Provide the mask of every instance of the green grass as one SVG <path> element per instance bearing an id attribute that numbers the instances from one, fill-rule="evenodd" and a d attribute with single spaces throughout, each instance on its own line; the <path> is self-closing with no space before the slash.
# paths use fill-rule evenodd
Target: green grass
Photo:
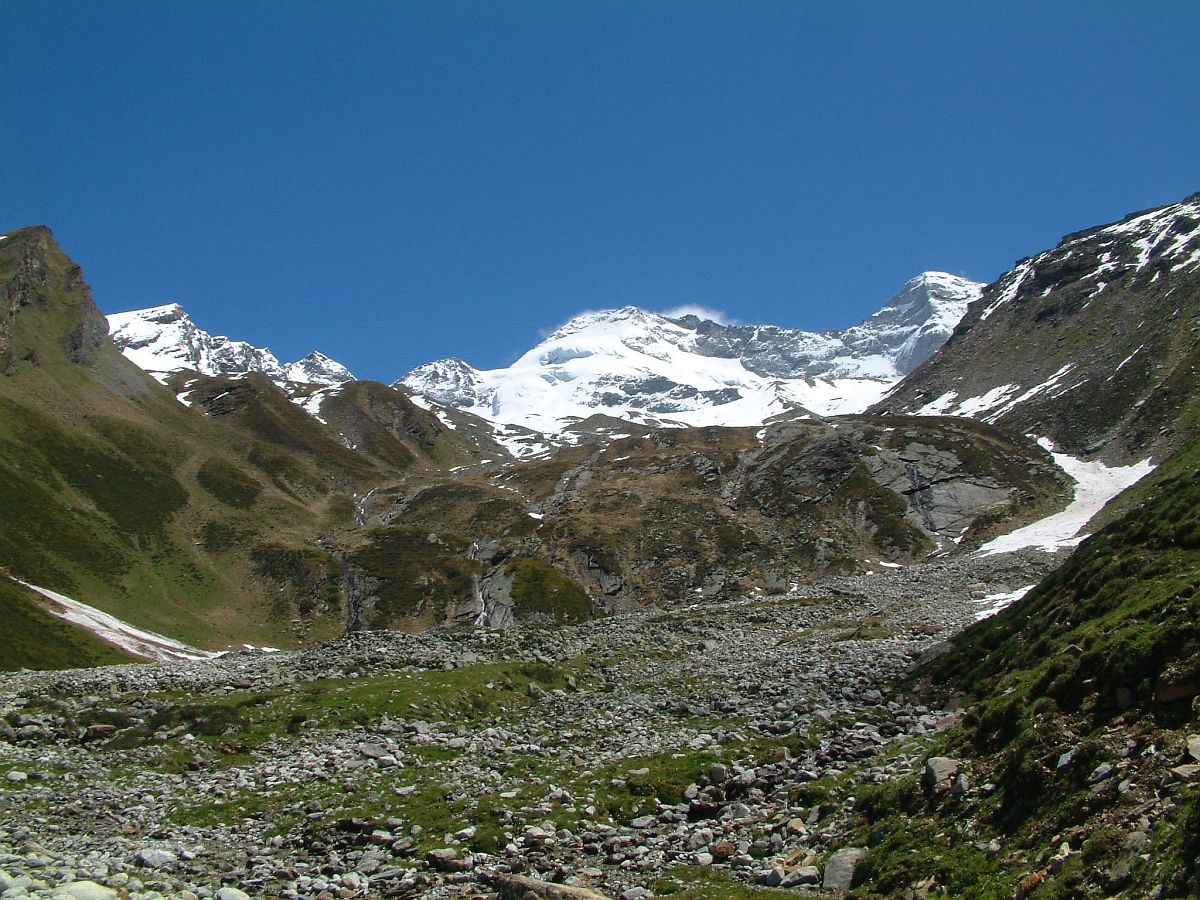
<path id="1" fill-rule="evenodd" d="M 579 622 L 595 617 L 598 611 L 587 595 L 579 585 L 557 569 L 542 560 L 531 558 L 520 558 L 509 562 L 505 573 L 513 579 L 512 594 L 515 614 L 519 620 L 526 621 L 536 616 L 546 617 L 557 624 Z"/>
<path id="2" fill-rule="evenodd" d="M 924 674 L 947 689 L 965 693 L 969 706 L 960 726 L 935 737 L 929 752 L 969 760 L 996 790 L 971 802 L 970 816 L 980 830 L 967 841 L 959 833 L 964 811 L 952 800 L 929 804 L 911 781 L 860 789 L 855 814 L 861 819 L 856 841 L 875 839 L 864 866 L 869 891 L 889 896 L 932 874 L 952 896 L 1009 897 L 1017 878 L 1039 867 L 1032 861 L 1040 848 L 1053 852 L 1065 831 L 1084 828 L 1081 856 L 1034 894 L 1038 897 L 1095 895 L 1106 888 L 1105 872 L 1120 852 L 1111 824 L 1116 801 L 1086 784 L 1086 775 L 1101 761 L 1113 761 L 1121 744 L 1162 746 L 1193 725 L 1190 691 L 1167 692 L 1163 685 L 1182 684 L 1200 672 L 1200 444 L 1191 445 L 1170 459 L 1122 501 L 1127 512 L 1083 543 L 1070 559 L 1023 600 L 956 637 L 952 651 L 932 663 Z M 1169 815 L 1151 828 L 1152 863 L 1135 866 L 1130 895 L 1142 896 L 1165 877 L 1170 896 L 1186 896 L 1200 887 L 1200 867 L 1196 866 L 1199 788 L 1181 784 Z M 991 855 L 975 844 L 998 837 L 1005 850 Z M 1060 769 L 1056 761 L 1067 746 L 1075 751 L 1074 763 Z M 1016 849 L 1021 862 L 1006 866 L 1004 858 Z"/>
<path id="3" fill-rule="evenodd" d="M 256 481 L 248 476 L 239 468 L 228 461 L 217 457 L 211 457 L 203 463 L 197 473 L 197 481 L 201 487 L 214 497 L 226 505 L 239 509 L 250 509 L 262 491 L 262 486 Z"/>
<path id="4" fill-rule="evenodd" d="M 402 526 L 388 526 L 371 530 L 369 542 L 349 556 L 350 563 L 379 582 L 374 591 L 378 597 L 376 625 L 381 625 L 411 616 L 424 615 L 436 624 L 441 622 L 452 605 L 472 597 L 475 589 L 475 577 L 487 570 L 485 566 L 462 555 L 470 543 L 461 536 Z"/>
<path id="5" fill-rule="evenodd" d="M 322 592 L 293 592 L 279 602 L 278 582 L 257 573 L 247 551 L 255 545 L 310 546 L 324 530 L 345 523 L 352 510 L 344 497 L 383 476 L 377 465 L 356 455 L 265 380 L 200 379 L 198 399 L 214 407 L 207 417 L 180 404 L 168 389 L 131 366 L 103 337 L 104 324 L 74 263 L 64 256 L 45 229 L 22 229 L 0 243 L 0 292 L 11 300 L 0 315 L 0 551 L 0 564 L 22 579 L 72 596 L 131 622 L 203 646 L 223 646 L 236 640 L 282 646 L 325 635 L 342 624 Z M 316 617 L 293 624 L 291 614 L 311 599 Z M 336 493 L 343 501 L 326 503 Z"/>
<path id="6" fill-rule="evenodd" d="M 725 873 L 698 867 L 678 866 L 668 870 L 649 884 L 655 896 L 669 896 L 679 900 L 764 900 L 797 895 L 793 891 L 775 890 L 748 885 L 733 880 Z"/>
<path id="7" fill-rule="evenodd" d="M 518 663 L 479 665 L 454 670 L 419 672 L 349 680 L 332 678 L 264 692 L 240 692 L 216 699 L 198 700 L 190 695 L 170 694 L 157 698 L 167 704 L 143 729 L 134 729 L 122 749 L 145 765 L 163 772 L 180 772 L 200 753 L 210 766 L 231 767 L 247 764 L 256 750 L 272 740 L 306 730 L 353 729 L 378 723 L 382 718 L 486 724 L 500 723 L 509 715 L 520 716 L 533 702 L 527 691 L 533 681 L 547 688 L 562 686 L 569 675 L 584 677 L 582 660 L 561 666 Z M 246 791 L 231 797 L 177 805 L 171 812 L 172 822 L 195 825 L 226 823 L 255 815 L 269 818 L 277 834 L 298 823 L 303 815 L 293 808 L 297 801 L 319 800 L 328 814 L 321 827 L 328 827 L 337 817 L 358 816 L 373 820 L 395 816 L 420 825 L 426 831 L 418 845 L 427 849 L 443 845 L 443 834 L 473 823 L 479 828 L 471 847 L 494 852 L 500 847 L 498 823 L 490 810 L 510 801 L 475 802 L 465 797 L 448 798 L 442 783 L 445 764 L 463 752 L 442 746 L 403 745 L 405 768 L 380 772 L 370 768 L 332 781 L 281 787 L 270 792 Z M 516 784 L 532 774 L 545 781 L 556 775 L 555 762 L 521 754 L 513 759 L 506 776 Z M 154 739 L 154 729 L 170 729 L 184 724 L 198 739 L 185 752 Z M 415 784 L 413 793 L 400 797 L 394 789 Z"/>

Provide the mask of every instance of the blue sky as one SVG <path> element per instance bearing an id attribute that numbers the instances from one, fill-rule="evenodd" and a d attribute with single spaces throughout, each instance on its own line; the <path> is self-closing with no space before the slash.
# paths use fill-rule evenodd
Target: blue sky
<path id="1" fill-rule="evenodd" d="M 390 381 L 421 362 L 455 354 L 480 367 L 504 366 L 554 326 L 581 310 L 632 304 L 659 311 L 690 303 L 721 310 L 734 319 L 817 329 L 846 326 L 868 315 L 919 270 L 942 269 L 986 281 L 1069 232 L 1200 191 L 1200 133 L 1194 65 L 1200 5 L 1192 2 L 880 3 L 563 0 L 551 2 L 63 2 L 8 0 L 0 4 L 0 79 L 6 100 L 0 139 L 0 230 L 44 222 L 81 266 L 106 313 L 180 300 L 203 328 L 268 346 L 285 359 L 318 347 L 362 376 Z"/>

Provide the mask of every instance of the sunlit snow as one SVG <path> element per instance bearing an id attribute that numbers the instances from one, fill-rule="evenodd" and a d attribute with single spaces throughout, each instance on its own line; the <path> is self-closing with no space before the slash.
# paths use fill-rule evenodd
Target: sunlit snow
<path id="1" fill-rule="evenodd" d="M 105 640 L 135 655 L 160 661 L 212 658 L 220 654 L 198 649 L 158 634 L 137 628 L 107 613 L 48 589 L 21 582 L 26 587 L 40 594 L 51 603 L 49 611 L 58 617 L 84 628 Z"/>
<path id="2" fill-rule="evenodd" d="M 1029 548 L 1037 548 L 1050 552 L 1078 545 L 1087 535 L 1079 533 L 1107 502 L 1151 472 L 1154 467 L 1149 459 L 1127 466 L 1110 467 L 1099 461 L 1085 462 L 1065 454 L 1054 452 L 1050 442 L 1042 437 L 1038 443 L 1050 451 L 1057 465 L 1075 481 L 1073 500 L 1065 510 L 991 540 L 976 551 L 976 555 L 986 556 Z"/>
<path id="3" fill-rule="evenodd" d="M 974 614 L 977 621 L 993 616 L 1023 597 L 1037 585 L 1030 584 L 1015 590 L 991 594 L 975 601 L 983 607 Z"/>
<path id="4" fill-rule="evenodd" d="M 714 346 L 695 322 L 682 322 L 632 307 L 582 314 L 564 324 L 505 369 L 477 370 L 457 358 L 425 364 L 407 375 L 399 384 L 438 403 L 454 406 L 496 423 L 517 425 L 549 435 L 558 435 L 571 425 L 597 413 L 658 426 L 758 426 L 775 418 L 859 413 L 881 399 L 902 377 L 901 360 L 920 359 L 949 334 L 983 286 L 945 273 L 929 272 L 909 282 L 896 300 L 862 323 L 841 332 L 806 332 L 769 326 L 745 326 L 735 339 L 747 341 L 744 352 Z M 792 366 L 790 372 L 819 371 L 822 375 L 764 375 L 765 368 L 747 361 L 764 347 L 780 347 L 772 365 Z"/>

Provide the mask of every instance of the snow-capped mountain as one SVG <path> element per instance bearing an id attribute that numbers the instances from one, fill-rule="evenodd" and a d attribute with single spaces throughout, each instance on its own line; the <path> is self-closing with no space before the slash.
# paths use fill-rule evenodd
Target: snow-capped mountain
<path id="1" fill-rule="evenodd" d="M 852 413 L 867 408 L 945 341 L 983 285 L 944 273 L 928 272 L 913 279 L 877 313 L 850 329 L 817 333 L 774 326 L 726 325 L 692 315 L 670 318 L 631 307 L 584 314 L 569 321 L 507 368 L 481 372 L 459 359 L 441 360 L 416 368 L 395 385 L 439 404 L 466 410 L 491 421 L 555 433 L 596 413 L 652 424 L 750 426 L 784 415 Z"/>
<path id="2" fill-rule="evenodd" d="M 356 380 L 354 375 L 344 366 L 320 352 L 314 350 L 301 359 L 291 363 L 284 364 L 283 369 L 286 380 L 299 383 L 335 386 Z"/>
<path id="3" fill-rule="evenodd" d="M 354 380 L 354 376 L 341 364 L 316 351 L 297 361 L 283 364 L 267 348 L 256 348 L 246 342 L 209 334 L 198 327 L 178 303 L 158 307 L 108 315 L 110 334 L 117 347 L 129 360 L 163 382 L 171 372 L 189 370 L 209 375 L 224 375 L 259 372 L 280 383 L 294 382 L 327 385 L 338 385 Z"/>

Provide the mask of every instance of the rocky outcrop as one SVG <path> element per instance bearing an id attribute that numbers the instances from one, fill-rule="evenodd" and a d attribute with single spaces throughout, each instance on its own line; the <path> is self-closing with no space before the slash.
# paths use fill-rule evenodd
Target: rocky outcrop
<path id="1" fill-rule="evenodd" d="M 0 300 L 0 372 L 10 373 L 21 362 L 40 365 L 64 361 L 76 364 L 89 362 L 107 337 L 107 324 L 94 303 L 90 287 L 83 281 L 81 269 L 63 254 L 46 226 L 33 226 L 12 232 L 0 239 L 0 272 L 6 275 Z"/>
<path id="2" fill-rule="evenodd" d="M 863 463 L 877 484 L 906 499 L 906 521 L 934 537 L 939 544 L 956 543 L 982 516 L 1003 511 L 1011 505 L 1019 492 L 1019 487 L 1003 485 L 988 475 L 970 471 L 953 451 L 915 442 L 901 448 L 864 456 Z"/>
<path id="3" fill-rule="evenodd" d="M 484 576 L 477 579 L 473 596 L 459 603 L 454 614 L 456 622 L 494 629 L 508 629 L 514 627 L 516 623 L 512 593 L 514 578 L 506 572 L 505 566 L 493 566 Z"/>

